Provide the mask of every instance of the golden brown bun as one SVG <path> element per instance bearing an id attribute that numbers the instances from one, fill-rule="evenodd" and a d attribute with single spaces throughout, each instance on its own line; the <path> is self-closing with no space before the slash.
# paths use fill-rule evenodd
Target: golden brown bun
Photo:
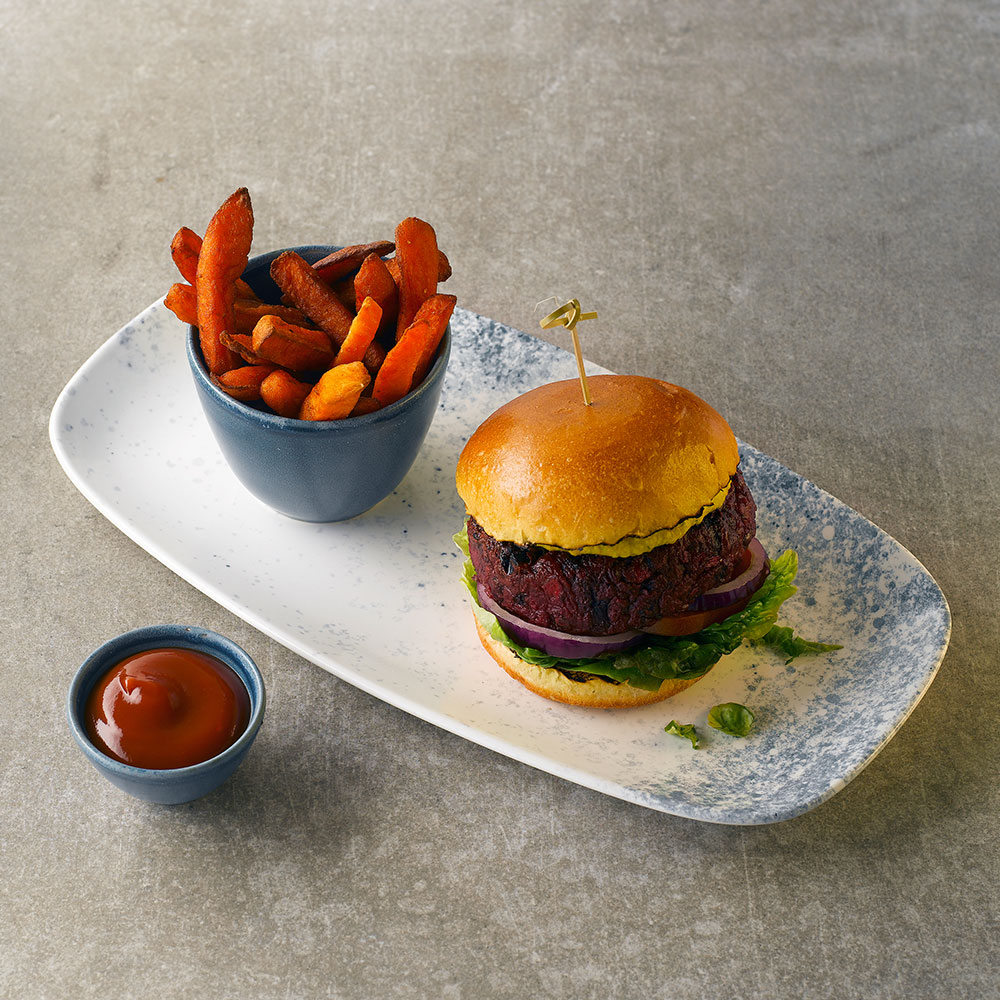
<path id="1" fill-rule="evenodd" d="M 488 417 L 467 442 L 457 466 L 456 485 L 468 511 L 492 537 L 521 544 L 534 543 L 570 549 L 613 544 L 632 536 L 642 538 L 698 515 L 706 505 L 718 500 L 736 471 L 739 459 L 737 443 L 729 425 L 712 407 L 689 391 L 659 380 L 637 376 L 603 375 L 588 377 L 592 406 L 584 405 L 579 380 L 550 383 L 513 399 Z"/>
<path id="2" fill-rule="evenodd" d="M 616 684 L 596 678 L 580 681 L 572 680 L 557 670 L 534 665 L 520 659 L 507 647 L 493 639 L 476 618 L 476 629 L 484 648 L 508 674 L 536 694 L 558 702 L 592 708 L 619 708 L 636 707 L 662 701 L 676 695 L 701 679 L 686 680 L 670 679 L 664 681 L 657 691 L 648 691 L 625 684 Z"/>

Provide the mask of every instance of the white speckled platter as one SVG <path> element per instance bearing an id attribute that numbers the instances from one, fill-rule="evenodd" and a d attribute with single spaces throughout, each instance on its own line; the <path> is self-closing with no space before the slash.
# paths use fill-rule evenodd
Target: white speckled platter
<path id="1" fill-rule="evenodd" d="M 752 447 L 742 444 L 744 473 L 759 505 L 759 535 L 772 555 L 792 546 L 800 554 L 799 594 L 786 603 L 782 620 L 806 636 L 844 644 L 838 653 L 798 659 L 788 666 L 775 651 L 745 647 L 719 664 L 704 680 L 669 702 L 627 711 L 593 711 L 562 706 L 535 697 L 498 669 L 477 643 L 452 535 L 462 524 L 463 508 L 454 490 L 453 472 L 461 446 L 480 421 L 502 402 L 540 383 L 576 376 L 573 355 L 468 311 L 458 310 L 453 320 L 454 351 L 437 417 L 417 461 L 396 492 L 367 514 L 344 524 L 319 525 L 297 522 L 275 513 L 246 493 L 227 467 L 203 419 L 183 350 L 184 327 L 158 302 L 117 332 L 84 364 L 59 396 L 51 416 L 49 438 L 72 483 L 117 527 L 185 580 L 255 627 L 324 669 L 407 712 L 534 767 L 640 805 L 693 819 L 730 824 L 764 824 L 797 816 L 825 801 L 859 773 L 897 731 L 930 685 L 949 641 L 950 617 L 946 601 L 932 578 L 908 551 L 857 513 Z M 722 701 L 741 701 L 757 713 L 757 727 L 747 740 L 732 738 L 706 727 L 707 710 Z M 704 738 L 700 750 L 662 730 L 671 719 L 696 724 Z"/>

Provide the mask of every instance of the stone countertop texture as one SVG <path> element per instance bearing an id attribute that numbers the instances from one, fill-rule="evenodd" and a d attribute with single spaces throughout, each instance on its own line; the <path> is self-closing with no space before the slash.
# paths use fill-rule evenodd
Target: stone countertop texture
<path id="1" fill-rule="evenodd" d="M 640 2 L 497 4 L 440 0 L 221 4 L 7 1 L 0 11 L 4 364 L 0 368 L 4 663 L 0 675 L 0 997 L 396 998 L 589 997 L 1000 997 L 998 576 L 1000 373 L 1000 8 L 988 2 Z M 46 421 L 57 394 L 91 353 L 174 281 L 167 245 L 180 224 L 201 228 L 223 197 L 246 184 L 258 214 L 254 249 L 379 237 L 410 213 L 432 220 L 456 270 L 448 287 L 465 307 L 537 334 L 537 302 L 575 294 L 601 313 L 601 336 L 586 337 L 589 358 L 611 369 L 666 377 L 718 402 L 738 434 L 875 521 L 917 556 L 940 583 L 955 615 L 952 642 L 935 683 L 899 733 L 859 777 L 817 810 L 781 824 L 749 828 L 702 825 L 626 804 L 521 765 L 400 712 L 307 663 L 194 590 L 108 523 L 72 486 L 50 450 Z M 256 658 L 269 684 L 268 720 L 242 771 L 216 794 L 185 807 L 159 808 L 124 797 L 99 777 L 74 746 L 63 713 L 72 671 L 94 646 L 121 631 L 162 620 L 201 624 L 233 637 Z"/>

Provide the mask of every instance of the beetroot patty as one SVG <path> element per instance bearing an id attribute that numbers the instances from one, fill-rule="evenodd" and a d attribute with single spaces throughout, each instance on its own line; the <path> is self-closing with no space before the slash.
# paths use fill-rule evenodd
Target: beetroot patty
<path id="1" fill-rule="evenodd" d="M 575 634 L 607 635 L 647 626 L 660 618 L 682 612 L 696 597 L 731 578 L 746 548 L 756 533 L 756 506 L 740 472 L 736 473 L 723 506 L 686 532 L 678 541 L 629 558 L 592 555 L 573 556 L 565 552 L 495 540 L 472 517 L 468 522 L 469 553 L 480 583 L 498 604 L 533 624 Z"/>

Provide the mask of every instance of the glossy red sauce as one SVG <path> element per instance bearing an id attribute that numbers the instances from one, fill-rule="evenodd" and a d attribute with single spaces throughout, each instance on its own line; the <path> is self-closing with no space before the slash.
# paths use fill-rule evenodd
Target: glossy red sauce
<path id="1" fill-rule="evenodd" d="M 163 648 L 137 653 L 113 667 L 96 683 L 87 700 L 85 721 L 89 739 L 105 754 L 124 763 L 147 769 L 173 769 L 205 761 L 232 745 L 249 724 L 250 700 L 245 685 L 230 667 L 213 656 L 185 648 Z"/>

